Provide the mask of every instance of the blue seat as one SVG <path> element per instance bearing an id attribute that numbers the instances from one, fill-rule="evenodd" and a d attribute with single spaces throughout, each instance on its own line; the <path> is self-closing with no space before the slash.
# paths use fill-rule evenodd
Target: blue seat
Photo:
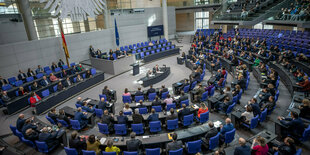
<path id="1" fill-rule="evenodd" d="M 191 90 L 193 90 L 195 87 L 197 83 L 197 81 L 195 81 L 191 84 L 190 89 Z"/>
<path id="2" fill-rule="evenodd" d="M 202 144 L 201 140 L 196 140 L 198 141 L 191 141 L 186 143 L 187 152 L 190 154 L 195 154 L 199 152 L 201 152 L 201 142 Z"/>
<path id="3" fill-rule="evenodd" d="M 155 51 L 153 50 L 152 49 L 151 54 L 155 54 Z"/>
<path id="4" fill-rule="evenodd" d="M 165 92 L 163 92 L 161 96 L 161 99 L 166 99 L 168 94 L 169 94 L 169 91 Z"/>
<path id="5" fill-rule="evenodd" d="M 229 144 L 230 143 L 234 140 L 235 136 L 235 133 L 236 129 L 234 129 L 230 131 L 225 133 L 225 144 Z"/>
<path id="6" fill-rule="evenodd" d="M 182 124 L 183 122 L 183 126 L 190 126 L 193 122 L 194 115 L 192 114 L 184 116 L 183 120 Z"/>
<path id="7" fill-rule="evenodd" d="M 153 149 L 146 149 L 146 155 L 160 155 L 160 148 L 155 148 Z"/>
<path id="8" fill-rule="evenodd" d="M 180 149 L 171 151 L 169 151 L 169 155 L 183 155 L 183 148 Z"/>
<path id="9" fill-rule="evenodd" d="M 65 151 L 67 155 L 78 155 L 78 153 L 76 149 L 74 148 L 64 147 Z"/>
<path id="10" fill-rule="evenodd" d="M 53 125 L 56 125 L 56 123 L 53 119 L 46 115 L 47 116 L 45 116 L 48 121 Z"/>
<path id="11" fill-rule="evenodd" d="M 96 109 L 95 107 L 95 113 L 98 118 L 101 118 L 103 113 L 103 110 L 101 109 Z"/>
<path id="12" fill-rule="evenodd" d="M 17 80 L 16 81 L 16 77 L 10 77 L 12 78 L 8 78 L 8 80 L 9 84 L 14 85 Z"/>
<path id="13" fill-rule="evenodd" d="M 131 124 L 132 131 L 136 133 L 138 135 L 144 134 L 143 125 L 142 123 L 138 124 Z"/>
<path id="14" fill-rule="evenodd" d="M 234 95 L 232 102 L 237 102 L 238 100 L 238 95 L 236 95 L 235 97 Z"/>
<path id="15" fill-rule="evenodd" d="M 28 82 L 30 82 L 34 80 L 35 79 L 31 76 L 32 77 L 27 77 L 26 80 Z"/>
<path id="16" fill-rule="evenodd" d="M 132 115 L 132 111 L 128 111 L 130 112 L 124 112 L 124 115 Z"/>
<path id="17" fill-rule="evenodd" d="M 123 102 L 124 103 L 131 103 L 131 96 L 122 96 Z"/>
<path id="18" fill-rule="evenodd" d="M 135 102 L 139 102 L 140 100 L 144 101 L 144 96 L 135 96 Z"/>
<path id="19" fill-rule="evenodd" d="M 22 85 L 23 85 L 23 81 L 21 80 L 19 80 L 15 82 L 15 86 L 18 87 Z"/>
<path id="20" fill-rule="evenodd" d="M 58 121 L 61 125 L 62 123 L 62 126 L 67 127 L 69 127 L 68 123 L 65 121 L 61 119 L 58 119 L 57 117 L 57 123 Z"/>
<path id="21" fill-rule="evenodd" d="M 53 91 L 56 92 L 57 92 L 58 85 L 54 85 L 56 86 L 53 86 Z"/>
<path id="22" fill-rule="evenodd" d="M 188 93 L 190 88 L 190 85 L 188 85 L 183 88 L 184 93 Z"/>
<path id="23" fill-rule="evenodd" d="M 305 142 L 309 140 L 310 136 L 310 124 L 304 131 L 301 138 L 300 137 L 300 141 Z"/>
<path id="24" fill-rule="evenodd" d="M 55 68 L 54 72 L 60 72 L 62 70 L 60 69 L 62 68 L 58 67 L 56 68 Z"/>
<path id="25" fill-rule="evenodd" d="M 99 100 L 101 100 L 101 98 L 104 98 L 106 102 L 107 100 L 107 96 L 104 94 L 99 94 Z"/>
<path id="26" fill-rule="evenodd" d="M 196 118 L 199 122 L 203 124 L 204 123 L 208 121 L 209 119 L 209 110 L 208 112 L 202 113 L 200 114 L 200 118 L 196 117 Z"/>
<path id="27" fill-rule="evenodd" d="M 97 152 L 93 151 L 82 150 L 83 155 L 96 155 L 96 153 Z"/>
<path id="28" fill-rule="evenodd" d="M 9 84 L 4 85 L 2 86 L 2 90 L 6 91 L 12 89 L 12 86 Z"/>
<path id="29" fill-rule="evenodd" d="M 147 114 L 148 112 L 146 107 L 142 107 L 144 108 L 139 108 L 139 113 L 142 114 Z"/>
<path id="30" fill-rule="evenodd" d="M 156 49 L 156 53 L 159 53 L 160 51 L 160 49 Z"/>
<path id="31" fill-rule="evenodd" d="M 54 149 L 57 145 L 54 145 L 50 148 L 48 148 L 47 144 L 45 142 L 41 142 L 36 140 L 35 142 L 37 147 L 38 151 L 43 153 L 47 153 Z"/>
<path id="32" fill-rule="evenodd" d="M 36 75 L 37 79 L 39 79 L 43 77 L 45 75 L 42 73 L 40 73 Z"/>
<path id="33" fill-rule="evenodd" d="M 125 151 L 124 150 L 123 155 L 138 155 L 138 152 L 133 152 Z"/>
<path id="34" fill-rule="evenodd" d="M 96 73 L 96 69 L 95 68 L 91 68 L 90 72 L 91 70 L 91 75 L 95 75 Z"/>
<path id="35" fill-rule="evenodd" d="M 186 100 L 181 101 L 181 105 L 186 104 L 184 105 L 189 106 L 189 100 L 188 99 Z"/>
<path id="36" fill-rule="evenodd" d="M 141 52 L 140 54 L 140 58 L 143 59 L 144 57 L 144 52 Z M 138 49 L 138 51 L 139 51 L 139 50 Z"/>
<path id="37" fill-rule="evenodd" d="M 175 120 L 167 120 L 167 130 L 174 130 L 178 128 L 178 119 L 173 119 Z"/>
<path id="38" fill-rule="evenodd" d="M 215 87 L 213 87 L 210 92 L 210 95 L 208 96 L 213 96 L 215 92 Z"/>
<path id="39" fill-rule="evenodd" d="M 72 67 L 76 65 L 76 64 L 74 62 L 69 65 Z"/>
<path id="40" fill-rule="evenodd" d="M 122 135 L 122 136 L 127 134 L 127 129 L 126 124 L 114 124 L 114 128 L 116 136 L 117 135 Z"/>
<path id="41" fill-rule="evenodd" d="M 257 116 L 251 119 L 251 121 L 250 125 L 246 124 L 247 123 L 242 123 L 242 125 L 250 129 L 254 129 L 258 124 L 258 119 L 259 115 L 257 115 Z"/>
<path id="42" fill-rule="evenodd" d="M 21 139 L 23 143 L 24 143 L 33 148 L 36 148 L 36 146 L 32 141 L 28 140 L 23 137 Z"/>
<path id="43" fill-rule="evenodd" d="M 67 65 L 63 65 L 62 68 L 66 70 L 67 68 L 68 70 L 68 66 Z"/>
<path id="44" fill-rule="evenodd" d="M 161 47 L 161 51 L 165 51 L 165 50 L 164 46 L 162 49 Z"/>
<path id="45" fill-rule="evenodd" d="M 148 94 L 148 99 L 149 101 L 153 101 L 155 99 L 156 95 L 156 93 L 152 93 Z"/>
<path id="46" fill-rule="evenodd" d="M 167 107 L 166 111 L 167 110 L 168 112 L 171 108 L 176 109 L 176 104 L 174 103 L 170 104 L 168 104 Z"/>
<path id="47" fill-rule="evenodd" d="M 236 102 L 235 102 L 229 106 L 225 112 L 226 116 L 227 115 L 231 113 L 233 109 L 236 104 Z"/>
<path id="48" fill-rule="evenodd" d="M 45 72 L 45 75 L 48 76 L 53 72 L 50 70 L 49 70 Z"/>
<path id="49" fill-rule="evenodd" d="M 16 135 L 16 131 L 17 129 L 14 125 L 13 127 L 10 123 L 10 128 L 13 134 Z"/>
<path id="50" fill-rule="evenodd" d="M 100 133 L 108 135 L 109 133 L 108 125 L 106 124 L 100 123 L 96 124 L 98 125 L 99 131 Z"/>
<path id="51" fill-rule="evenodd" d="M 15 134 L 16 132 L 16 136 L 20 139 L 18 140 L 22 141 L 22 137 L 24 137 L 22 133 L 16 129 Z"/>
<path id="52" fill-rule="evenodd" d="M 301 155 L 302 153 L 302 149 L 301 148 L 297 150 L 295 154 L 296 155 Z"/>
<path id="53" fill-rule="evenodd" d="M 76 108 L 79 109 L 77 108 L 81 107 L 83 106 L 79 104 L 75 104 Z"/>
<path id="54" fill-rule="evenodd" d="M 161 122 L 159 121 L 153 121 L 149 123 L 150 132 L 153 133 L 160 132 L 161 130 Z"/>
<path id="55" fill-rule="evenodd" d="M 44 72 L 50 71 L 51 70 L 49 66 L 47 66 L 43 68 L 44 70 Z"/>
<path id="56" fill-rule="evenodd" d="M 260 122 L 262 122 L 266 120 L 267 113 L 267 109 L 266 107 L 263 111 L 263 113 L 262 111 L 259 119 Z"/>
<path id="57" fill-rule="evenodd" d="M 81 128 L 80 124 L 78 120 L 74 120 L 70 119 L 70 123 L 73 129 L 76 130 L 81 130 Z"/>
<path id="58" fill-rule="evenodd" d="M 48 89 L 45 90 L 41 92 L 43 98 L 49 96 L 50 93 Z"/>
<path id="59" fill-rule="evenodd" d="M 150 52 L 146 52 L 146 56 L 150 55 Z"/>
<path id="60" fill-rule="evenodd" d="M 152 108 L 154 108 L 156 112 L 162 112 L 162 107 L 160 106 L 152 106 Z"/>
<path id="61" fill-rule="evenodd" d="M 219 143 L 219 139 L 220 133 L 217 134 L 217 135 L 211 138 L 210 137 L 209 144 L 209 150 L 214 150 L 217 146 L 218 148 Z"/>
<path id="62" fill-rule="evenodd" d="M 207 100 L 208 98 L 208 91 L 207 91 L 203 93 L 201 98 L 201 102 L 203 102 Z"/>

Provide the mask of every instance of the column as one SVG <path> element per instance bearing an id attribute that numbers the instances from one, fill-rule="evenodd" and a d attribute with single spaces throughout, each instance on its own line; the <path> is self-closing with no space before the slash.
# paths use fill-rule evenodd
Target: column
<path id="1" fill-rule="evenodd" d="M 34 25 L 32 17 L 31 8 L 30 10 L 29 0 L 17 0 L 16 3 L 18 7 L 19 11 L 22 16 L 25 28 L 28 38 L 28 40 L 37 40 L 37 34 Z"/>
<path id="2" fill-rule="evenodd" d="M 109 24 L 108 21 L 109 21 L 108 16 L 110 14 L 107 6 L 108 5 L 107 0 L 104 0 L 104 1 L 106 5 L 104 7 L 105 11 L 103 12 L 104 18 L 104 28 L 107 29 L 108 29 Z"/>
<path id="3" fill-rule="evenodd" d="M 164 37 L 168 40 L 169 40 L 168 31 L 168 21 L 167 6 L 167 0 L 162 0 L 163 17 L 163 21 L 164 33 Z"/>
<path id="4" fill-rule="evenodd" d="M 85 21 L 84 19 L 84 22 L 85 32 L 89 32 L 90 30 L 89 21 L 87 17 Z"/>

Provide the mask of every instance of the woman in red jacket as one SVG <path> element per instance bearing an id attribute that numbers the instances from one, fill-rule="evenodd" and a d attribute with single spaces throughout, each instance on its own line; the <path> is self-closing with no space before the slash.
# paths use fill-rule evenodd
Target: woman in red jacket
<path id="1" fill-rule="evenodd" d="M 29 100 L 30 100 L 30 105 L 33 110 L 32 109 L 32 113 L 35 113 L 35 109 L 36 103 L 40 101 L 41 99 L 39 95 L 37 95 L 34 91 L 33 93 L 32 91 L 31 96 Z"/>
<path id="2" fill-rule="evenodd" d="M 208 112 L 208 108 L 203 102 L 202 104 L 201 102 L 200 107 L 198 111 L 198 118 L 200 118 L 200 114 L 207 112 Z"/>

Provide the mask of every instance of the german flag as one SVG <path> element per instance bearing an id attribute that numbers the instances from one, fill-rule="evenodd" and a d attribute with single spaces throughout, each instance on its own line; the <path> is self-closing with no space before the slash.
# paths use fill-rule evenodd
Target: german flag
<path id="1" fill-rule="evenodd" d="M 61 31 L 62 41 L 64 52 L 66 56 L 66 58 L 70 58 L 67 46 L 66 41 L 64 36 L 63 31 Z"/>

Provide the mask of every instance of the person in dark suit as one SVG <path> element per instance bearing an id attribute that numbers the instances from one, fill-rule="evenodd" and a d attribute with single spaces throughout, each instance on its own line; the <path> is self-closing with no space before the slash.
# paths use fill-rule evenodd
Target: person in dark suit
<path id="1" fill-rule="evenodd" d="M 91 70 L 87 70 L 86 74 L 86 78 L 88 78 L 92 77 L 92 75 L 90 71 Z"/>
<path id="2" fill-rule="evenodd" d="M 3 102 L 4 106 L 6 106 L 6 102 L 8 102 L 12 99 L 7 95 L 7 91 L 2 91 L 1 96 L 1 98 L 4 103 Z"/>
<path id="3" fill-rule="evenodd" d="M 87 113 L 85 112 L 82 113 L 82 108 L 78 108 L 77 111 L 76 113 L 75 111 L 74 120 L 78 120 L 80 124 L 81 129 L 82 128 L 85 128 L 86 127 L 88 122 L 87 117 Z"/>
<path id="4" fill-rule="evenodd" d="M 199 69 L 196 69 L 192 77 L 193 77 L 193 79 L 197 80 L 195 81 L 200 81 L 200 79 L 201 73 L 197 70 Z"/>
<path id="5" fill-rule="evenodd" d="M 38 141 L 45 142 L 47 144 L 48 148 L 50 148 L 54 146 L 59 144 L 59 140 L 55 137 L 57 137 L 57 133 L 59 132 L 56 132 L 52 134 L 48 132 L 48 128 L 46 127 L 45 126 L 42 130 L 42 131 L 39 135 Z"/>
<path id="6" fill-rule="evenodd" d="M 167 155 L 169 154 L 169 151 L 172 151 L 180 149 L 183 147 L 182 141 L 178 141 L 177 139 L 177 135 L 176 133 L 172 133 L 172 139 L 173 141 L 168 143 L 166 147 L 166 151 Z"/>
<path id="7" fill-rule="evenodd" d="M 19 97 L 20 96 L 27 95 L 28 92 L 23 88 L 25 87 L 19 87 L 18 92 Z"/>
<path id="8" fill-rule="evenodd" d="M 183 120 L 184 116 L 191 114 L 190 109 L 186 107 L 186 104 L 182 104 L 182 109 L 179 113 L 179 116 L 180 120 Z"/>
<path id="9" fill-rule="evenodd" d="M 48 114 L 48 118 L 49 116 L 56 124 L 58 116 L 56 113 L 56 108 L 52 108 Z"/>
<path id="10" fill-rule="evenodd" d="M 135 96 L 143 96 L 144 95 L 143 92 L 142 92 L 140 87 L 139 87 L 135 94 Z"/>
<path id="11" fill-rule="evenodd" d="M 138 108 L 145 108 L 147 106 L 144 105 L 142 100 L 139 100 L 139 103 Z"/>
<path id="12" fill-rule="evenodd" d="M 206 146 L 206 148 L 209 148 L 209 142 L 210 138 L 211 138 L 217 135 L 218 133 L 218 132 L 217 128 L 215 128 L 213 123 L 214 122 L 210 121 L 209 120 L 208 125 L 210 129 L 208 132 L 207 131 L 205 135 L 202 139 L 203 142 Z"/>
<path id="13" fill-rule="evenodd" d="M 278 152 L 279 155 L 295 155 L 296 153 L 296 148 L 295 143 L 293 139 L 289 137 L 287 137 L 283 140 L 285 141 L 280 144 L 281 145 L 271 143 L 271 146 L 269 146 L 269 153 L 274 154 L 276 153 L 274 152 Z"/>
<path id="14" fill-rule="evenodd" d="M 159 116 L 156 112 L 154 108 L 152 108 L 151 112 L 151 116 L 150 114 L 149 117 L 146 119 L 150 122 L 155 121 L 159 121 Z"/>
<path id="15" fill-rule="evenodd" d="M 240 86 L 244 91 L 246 87 L 246 79 L 242 76 L 244 75 L 240 75 L 238 78 L 238 80 L 237 84 L 240 85 Z"/>
<path id="16" fill-rule="evenodd" d="M 18 79 L 21 80 L 25 82 L 26 81 L 26 77 L 27 77 L 25 73 L 20 70 L 19 69 Z"/>
<path id="17" fill-rule="evenodd" d="M 60 60 L 59 58 L 58 67 L 63 68 L 64 63 L 61 58 Z"/>
<path id="18" fill-rule="evenodd" d="M 178 115 L 174 113 L 174 109 L 172 108 L 168 111 L 170 111 L 170 116 L 169 114 L 166 118 L 166 123 L 167 121 L 168 120 L 173 120 L 178 118 Z"/>
<path id="19" fill-rule="evenodd" d="M 36 74 L 43 73 L 44 73 L 44 70 L 39 64 L 38 67 L 35 71 L 36 71 Z"/>
<path id="20" fill-rule="evenodd" d="M 131 132 L 130 135 L 131 138 L 129 138 L 131 139 L 126 141 L 127 151 L 137 151 L 139 155 L 140 153 L 141 155 L 141 150 L 142 142 L 138 139 L 134 138 L 136 137 L 136 133 L 135 132 Z"/>
<path id="21" fill-rule="evenodd" d="M 29 140 L 33 142 L 35 142 L 35 140 L 38 140 L 38 136 L 39 136 L 38 132 L 37 132 L 34 130 L 30 128 L 31 129 L 27 129 L 25 135 L 24 134 L 25 139 Z"/>
<path id="22" fill-rule="evenodd" d="M 133 124 L 138 124 L 143 123 L 143 119 L 144 120 L 142 115 L 139 113 L 139 109 L 137 107 L 134 111 L 133 116 L 132 114 Z"/>
<path id="23" fill-rule="evenodd" d="M 155 93 L 156 91 L 153 87 L 153 85 L 150 85 L 150 87 L 147 91 L 147 95 L 149 95 L 151 93 Z"/>
<path id="24" fill-rule="evenodd" d="M 239 142 L 240 146 L 235 148 L 234 153 L 234 155 L 251 155 L 251 150 L 250 146 L 246 145 L 246 140 L 243 138 L 239 138 Z"/>
<path id="25" fill-rule="evenodd" d="M 102 93 L 104 95 L 106 95 L 108 101 L 112 100 L 111 99 L 111 92 L 108 87 L 109 86 L 104 86 L 104 90 L 103 88 Z"/>
<path id="26" fill-rule="evenodd" d="M 79 136 L 78 135 L 77 131 L 73 131 L 71 135 L 71 138 L 69 140 L 69 147 L 71 148 L 75 148 L 77 150 L 78 154 L 81 154 L 82 152 L 82 150 L 86 150 L 86 139 L 83 138 Z"/>
<path id="27" fill-rule="evenodd" d="M 34 82 L 31 86 L 31 91 L 34 91 L 41 88 L 40 84 L 39 86 L 37 82 Z"/>
<path id="28" fill-rule="evenodd" d="M 66 77 L 66 80 L 64 82 L 64 86 L 67 87 L 68 87 L 72 85 L 72 82 L 69 77 Z"/>
<path id="29" fill-rule="evenodd" d="M 8 81 L 7 80 L 2 78 L 2 76 L 0 76 L 0 87 L 2 87 L 4 85 L 8 84 Z"/>
<path id="30" fill-rule="evenodd" d="M 113 125 L 114 119 L 113 118 L 113 114 L 109 115 L 109 114 L 108 110 L 105 110 L 102 116 L 101 122 L 108 125 L 109 129 L 109 131 L 113 131 Z"/>
<path id="31" fill-rule="evenodd" d="M 181 91 L 181 93 L 179 99 L 177 101 L 180 105 L 181 101 L 188 100 L 189 99 L 188 95 L 183 92 L 185 91 Z"/>
<path id="32" fill-rule="evenodd" d="M 261 100 L 260 106 L 261 108 L 261 103 L 267 101 L 268 101 L 269 96 L 271 96 L 271 94 L 272 93 L 268 92 L 267 88 L 263 88 L 265 89 L 262 89 L 262 92 L 259 96 L 259 97 Z"/>
<path id="33" fill-rule="evenodd" d="M 224 101 L 223 102 L 219 101 L 216 102 L 214 106 L 214 109 L 217 113 L 221 107 L 222 111 L 226 112 L 226 111 L 231 104 L 233 104 L 233 102 L 229 100 L 229 97 L 225 97 Z"/>
<path id="34" fill-rule="evenodd" d="M 61 77 L 64 78 L 68 76 L 68 72 L 67 74 L 66 70 L 62 69 L 61 72 Z"/>
<path id="35" fill-rule="evenodd" d="M 57 91 L 61 91 L 65 89 L 65 88 L 62 83 L 63 82 L 59 82 L 57 85 Z"/>
<path id="36" fill-rule="evenodd" d="M 286 129 L 282 132 L 280 133 L 284 133 L 280 136 L 284 137 L 287 137 L 287 135 L 290 135 L 294 137 L 299 138 L 301 137 L 305 129 L 305 126 L 303 122 L 299 117 L 298 113 L 293 111 L 291 111 L 291 118 L 278 117 L 278 120 L 280 120 L 280 123 L 288 128 Z"/>
<path id="37" fill-rule="evenodd" d="M 119 114 L 119 116 L 117 116 L 117 120 L 118 124 L 126 124 L 127 126 L 128 118 L 128 117 L 123 115 L 123 111 L 120 111 Z"/>
<path id="38" fill-rule="evenodd" d="M 58 69 L 58 66 L 54 63 L 56 62 L 52 62 L 52 66 L 51 67 L 54 72 L 57 67 Z"/>
<path id="39" fill-rule="evenodd" d="M 16 126 L 17 130 L 21 132 L 22 131 L 22 127 L 24 126 L 26 119 L 24 119 L 24 114 L 19 114 L 18 118 L 16 122 Z"/>
<path id="40" fill-rule="evenodd" d="M 157 96 L 156 96 L 154 101 L 152 102 L 152 106 L 161 106 L 162 104 L 160 98 Z"/>
<path id="41" fill-rule="evenodd" d="M 40 82 L 40 83 L 42 86 L 46 86 L 50 84 L 51 83 L 49 79 L 48 80 L 46 76 L 43 76 L 43 78 Z"/>
<path id="42" fill-rule="evenodd" d="M 32 77 L 36 75 L 35 74 L 30 68 L 28 68 L 27 75 L 28 77 Z"/>
<path id="43" fill-rule="evenodd" d="M 26 130 L 31 128 L 32 129 L 34 130 L 38 127 L 36 125 L 32 124 L 32 119 L 27 119 L 25 122 L 25 123 L 22 128 L 22 131 L 21 131 L 23 134 L 24 136 L 26 132 Z"/>
<path id="44" fill-rule="evenodd" d="M 162 94 L 163 93 L 168 91 L 168 89 L 164 86 L 166 85 L 162 85 L 162 87 L 159 91 L 159 95 L 161 98 Z"/>
<path id="45" fill-rule="evenodd" d="M 59 112 L 58 119 L 63 120 L 69 125 L 70 125 L 70 120 L 65 114 L 64 110 L 61 110 L 60 108 Z"/>
<path id="46" fill-rule="evenodd" d="M 81 105 L 82 107 L 83 103 L 82 98 L 80 97 L 78 97 L 76 103 L 77 104 Z"/>
<path id="47" fill-rule="evenodd" d="M 257 100 L 254 98 L 253 98 L 249 101 L 249 105 L 247 106 L 252 106 L 254 117 L 257 115 L 260 115 L 261 113 L 261 111 L 258 102 L 257 104 Z"/>
<path id="48" fill-rule="evenodd" d="M 98 109 L 102 109 L 104 112 L 106 109 L 106 102 L 104 98 L 105 97 L 102 97 L 99 102 L 98 107 Z"/>
<path id="49" fill-rule="evenodd" d="M 83 103 L 82 110 L 83 110 L 90 113 L 94 113 L 95 109 L 91 106 L 86 104 L 88 103 L 85 101 Z"/>

